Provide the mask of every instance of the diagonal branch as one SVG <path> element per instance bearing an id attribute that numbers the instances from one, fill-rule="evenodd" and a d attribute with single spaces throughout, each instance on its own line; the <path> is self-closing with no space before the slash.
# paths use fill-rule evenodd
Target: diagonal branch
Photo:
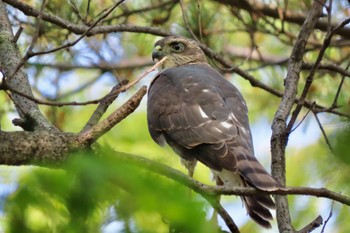
<path id="1" fill-rule="evenodd" d="M 21 60 L 19 51 L 14 41 L 15 41 L 14 37 L 8 17 L 5 4 L 0 0 L 0 65 L 3 74 L 6 78 L 6 85 L 17 92 L 22 93 L 30 97 L 33 97 L 32 91 L 27 76 L 22 69 L 18 70 L 17 74 L 13 75 L 17 67 Z M 15 93 L 12 93 L 11 97 L 16 107 L 18 113 L 21 119 L 21 127 L 25 130 L 29 131 L 40 130 L 57 130 L 44 116 L 40 111 L 35 101 L 33 101 Z M 5 86 L 5 78 L 0 85 Z"/>
<path id="2" fill-rule="evenodd" d="M 106 98 L 105 98 L 100 102 L 98 106 L 93 113 L 88 121 L 85 125 L 81 132 L 84 132 L 90 129 L 99 122 L 99 121 L 108 108 L 118 96 L 120 94 L 115 95 L 111 95 L 119 89 L 124 85 L 128 83 L 128 81 L 127 80 L 123 80 L 123 81 L 113 87 L 109 94 L 107 94 Z"/>
<path id="3" fill-rule="evenodd" d="M 82 132 L 77 139 L 76 142 L 79 145 L 90 145 L 116 125 L 118 123 L 125 118 L 130 114 L 137 108 L 141 101 L 144 95 L 146 94 L 147 90 L 146 86 L 144 86 L 136 92 L 131 98 L 118 109 L 101 122 L 91 128 L 87 130 Z M 81 147 L 86 147 L 84 146 L 78 146 Z"/>

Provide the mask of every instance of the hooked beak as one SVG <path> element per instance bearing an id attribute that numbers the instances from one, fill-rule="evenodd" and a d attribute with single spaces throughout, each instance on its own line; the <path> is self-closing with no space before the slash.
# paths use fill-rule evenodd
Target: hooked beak
<path id="1" fill-rule="evenodd" d="M 161 60 L 164 56 L 164 52 L 163 54 L 162 51 L 161 46 L 157 45 L 153 50 L 152 55 L 152 59 L 153 61 L 157 60 Z"/>

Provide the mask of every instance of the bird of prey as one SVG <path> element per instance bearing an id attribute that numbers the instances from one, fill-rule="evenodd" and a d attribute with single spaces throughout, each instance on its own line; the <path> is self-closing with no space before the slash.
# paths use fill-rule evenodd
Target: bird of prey
<path id="1" fill-rule="evenodd" d="M 222 184 L 229 188 L 240 186 L 245 187 L 253 187 L 263 190 L 274 190 L 280 186 L 270 175 L 258 161 L 254 155 L 252 138 L 248 120 L 246 103 L 238 89 L 208 64 L 206 57 L 199 44 L 192 40 L 173 36 L 164 38 L 156 42 L 152 55 L 153 60 L 159 60 L 166 56 L 166 60 L 163 64 L 159 73 L 151 83 L 148 94 L 147 113 L 149 132 L 154 141 L 161 145 L 167 144 L 182 158 L 191 175 L 198 160 L 209 167 Z M 269 210 L 275 208 L 275 203 L 269 195 L 243 196 L 242 200 L 250 217 L 263 227 L 270 228 L 272 216 Z"/>

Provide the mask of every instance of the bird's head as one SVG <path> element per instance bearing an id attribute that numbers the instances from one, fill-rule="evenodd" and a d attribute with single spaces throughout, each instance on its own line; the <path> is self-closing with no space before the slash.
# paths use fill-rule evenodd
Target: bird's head
<path id="1" fill-rule="evenodd" d="M 198 63 L 207 63 L 207 60 L 203 51 L 199 46 L 199 44 L 193 40 L 187 39 L 188 38 L 170 36 L 157 41 L 154 46 L 154 49 L 152 53 L 152 60 L 160 60 L 166 56 L 167 60 L 163 63 L 162 67 L 163 69 L 168 68 L 175 67 L 183 65 Z"/>

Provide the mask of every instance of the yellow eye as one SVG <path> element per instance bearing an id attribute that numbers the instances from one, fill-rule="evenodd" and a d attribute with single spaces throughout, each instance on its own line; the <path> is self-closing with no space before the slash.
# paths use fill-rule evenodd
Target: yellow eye
<path id="1" fill-rule="evenodd" d="M 171 50 L 175 52 L 182 52 L 184 49 L 184 44 L 178 42 L 174 42 L 176 43 L 171 44 Z"/>

